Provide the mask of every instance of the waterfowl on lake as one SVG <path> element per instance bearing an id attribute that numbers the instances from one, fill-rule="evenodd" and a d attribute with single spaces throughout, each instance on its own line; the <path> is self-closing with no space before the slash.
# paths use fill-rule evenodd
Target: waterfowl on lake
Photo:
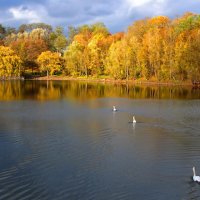
<path id="1" fill-rule="evenodd" d="M 193 167 L 193 181 L 199 182 L 200 184 L 200 176 L 197 176 L 196 174 L 195 167 Z"/>
<path id="2" fill-rule="evenodd" d="M 117 110 L 115 106 L 113 106 L 113 111 L 116 112 Z"/>
<path id="3" fill-rule="evenodd" d="M 133 123 L 136 123 L 136 120 L 134 115 L 133 118 Z"/>

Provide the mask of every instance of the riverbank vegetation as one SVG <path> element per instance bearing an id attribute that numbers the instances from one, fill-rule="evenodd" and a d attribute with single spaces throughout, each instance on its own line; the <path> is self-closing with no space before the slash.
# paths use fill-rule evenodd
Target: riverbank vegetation
<path id="1" fill-rule="evenodd" d="M 62 27 L 57 27 L 54 29 L 49 25 L 43 23 L 25 24 L 16 29 L 0 25 L 0 76 L 4 78 L 14 76 L 28 76 L 56 75 L 62 75 L 70 77 L 106 77 L 115 79 L 161 81 L 189 81 L 200 80 L 200 15 L 186 12 L 183 16 L 173 19 L 163 16 L 159 16 L 136 21 L 128 27 L 127 31 L 111 34 L 103 23 L 99 23 L 77 27 L 69 27 L 67 37 L 65 35 Z"/>

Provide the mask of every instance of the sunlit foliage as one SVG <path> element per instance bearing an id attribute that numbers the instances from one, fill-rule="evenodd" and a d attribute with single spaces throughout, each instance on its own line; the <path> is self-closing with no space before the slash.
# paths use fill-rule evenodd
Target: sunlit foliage
<path id="1" fill-rule="evenodd" d="M 53 75 L 55 71 L 61 71 L 62 67 L 62 59 L 59 53 L 49 52 L 51 51 L 45 51 L 47 52 L 42 52 L 39 56 L 37 60 L 40 66 L 40 70 L 42 71 L 46 71 L 47 72 L 47 76 L 52 75 Z"/>
<path id="2" fill-rule="evenodd" d="M 49 25 L 41 23 L 27 24 L 21 25 L 17 31 L 0 25 L 0 44 L 11 47 L 23 62 L 23 68 L 29 70 L 29 69 L 46 71 L 51 74 L 58 70 L 65 75 L 70 76 L 100 77 L 103 76 L 111 77 L 115 79 L 162 81 L 187 81 L 200 80 L 200 15 L 192 13 L 186 13 L 182 16 L 174 19 L 171 19 L 166 16 L 158 16 L 136 21 L 128 27 L 127 31 L 111 34 L 103 23 L 97 23 L 89 25 L 84 25 L 77 27 L 70 26 L 68 30 L 68 37 L 65 36 L 63 27 L 57 27 L 54 29 Z M 64 64 L 56 64 L 60 62 L 61 58 L 65 60 Z M 41 61 L 41 56 L 46 58 L 45 62 Z M 55 63 L 49 65 L 49 60 Z M 59 62 L 55 61 L 57 58 Z M 59 67 L 62 65 L 62 69 Z"/>
<path id="3" fill-rule="evenodd" d="M 20 75 L 21 69 L 20 71 L 21 63 L 22 63 L 20 58 L 16 55 L 12 49 L 8 47 L 0 46 L 0 76 L 1 78 L 14 77 L 19 77 Z"/>

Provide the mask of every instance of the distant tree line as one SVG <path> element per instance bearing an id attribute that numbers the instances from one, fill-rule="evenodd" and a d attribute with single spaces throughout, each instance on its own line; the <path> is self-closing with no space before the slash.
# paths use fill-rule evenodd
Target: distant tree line
<path id="1" fill-rule="evenodd" d="M 192 13 L 185 13 L 183 16 L 173 19 L 163 16 L 159 16 L 136 21 L 128 27 L 127 31 L 111 34 L 103 23 L 99 23 L 77 27 L 69 26 L 67 38 L 62 27 L 56 27 L 54 30 L 51 25 L 41 23 L 23 24 L 17 29 L 0 25 L 0 77 L 5 77 L 18 76 L 29 73 L 32 74 L 45 72 L 47 75 L 60 74 L 68 76 L 91 76 L 98 77 L 105 76 L 117 79 L 153 80 L 158 81 L 175 81 L 200 80 L 200 15 Z"/>

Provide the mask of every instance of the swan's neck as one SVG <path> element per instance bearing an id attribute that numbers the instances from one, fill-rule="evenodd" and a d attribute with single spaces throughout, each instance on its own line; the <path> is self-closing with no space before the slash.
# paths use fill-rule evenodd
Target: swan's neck
<path id="1" fill-rule="evenodd" d="M 196 176 L 195 167 L 193 167 L 193 175 Z"/>

